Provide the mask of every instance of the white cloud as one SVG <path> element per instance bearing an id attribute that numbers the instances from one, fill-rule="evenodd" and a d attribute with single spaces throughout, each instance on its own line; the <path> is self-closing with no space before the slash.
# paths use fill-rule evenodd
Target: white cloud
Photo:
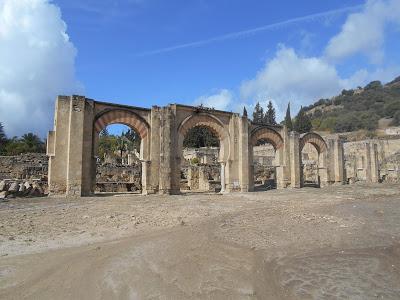
<path id="1" fill-rule="evenodd" d="M 233 98 L 233 93 L 230 91 L 226 89 L 222 89 L 211 95 L 206 95 L 202 96 L 195 100 L 195 104 L 198 105 L 202 104 L 207 107 L 212 107 L 219 110 L 226 110 L 231 105 Z"/>
<path id="2" fill-rule="evenodd" d="M 335 60 L 339 60 L 355 54 L 362 53 L 368 56 L 373 63 L 378 63 L 382 62 L 384 57 L 383 46 L 385 38 L 385 27 L 387 23 L 394 22 L 400 24 L 400 0 L 390 0 L 386 1 L 380 0 L 369 0 L 362 11 L 358 13 L 350 14 L 342 27 L 341 32 L 332 38 L 329 42 L 325 51 L 327 57 Z"/>
<path id="3" fill-rule="evenodd" d="M 76 50 L 66 34 L 66 25 L 61 18 L 61 13 L 58 7 L 46 0 L 1 0 L 0 5 L 0 120 L 4 125 L 6 132 L 9 136 L 22 134 L 28 131 L 36 132 L 44 136 L 47 130 L 51 129 L 54 110 L 53 110 L 55 98 L 59 94 L 69 94 L 82 92 L 82 88 L 75 78 L 75 62 Z"/>
<path id="4" fill-rule="evenodd" d="M 278 118 L 285 110 L 289 100 L 293 108 L 297 109 L 302 105 L 320 98 L 330 97 L 336 94 L 343 89 L 344 84 L 338 75 L 334 66 L 319 58 L 315 57 L 301 57 L 296 53 L 294 49 L 280 46 L 274 58 L 266 63 L 265 67 L 259 71 L 255 78 L 244 82 L 240 88 L 241 96 L 245 99 L 254 99 L 255 102 L 259 102 L 265 104 L 268 100 L 272 100 L 278 109 Z"/>

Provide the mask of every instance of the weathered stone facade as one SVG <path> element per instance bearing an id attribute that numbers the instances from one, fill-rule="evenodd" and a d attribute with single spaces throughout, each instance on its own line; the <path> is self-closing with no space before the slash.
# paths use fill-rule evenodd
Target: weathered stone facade
<path id="1" fill-rule="evenodd" d="M 220 167 L 221 192 L 241 191 L 246 192 L 254 189 L 253 175 L 254 169 L 252 148 L 261 140 L 268 141 L 276 150 L 276 180 L 278 188 L 292 187 L 297 188 L 303 185 L 301 173 L 301 151 L 306 144 L 311 143 L 318 151 L 321 163 L 318 167 L 319 180 L 322 185 L 345 182 L 343 148 L 342 142 L 337 138 L 325 140 L 315 132 L 301 135 L 295 132 L 288 132 L 286 128 L 281 126 L 269 126 L 253 123 L 246 117 L 235 113 L 174 104 L 163 107 L 154 106 L 150 109 L 99 102 L 80 96 L 59 96 L 56 105 L 54 130 L 49 132 L 47 152 L 50 158 L 49 165 L 49 190 L 51 194 L 65 194 L 71 196 L 91 195 L 94 191 L 95 183 L 95 159 L 99 132 L 109 124 L 120 123 L 132 127 L 141 136 L 142 189 L 143 193 L 165 193 L 172 194 L 180 192 L 181 165 L 183 161 L 183 141 L 188 131 L 195 126 L 206 126 L 220 139 L 220 148 L 218 160 Z"/>

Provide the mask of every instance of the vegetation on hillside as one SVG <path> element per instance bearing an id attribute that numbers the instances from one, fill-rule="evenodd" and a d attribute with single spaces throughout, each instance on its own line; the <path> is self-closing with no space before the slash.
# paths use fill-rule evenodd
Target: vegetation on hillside
<path id="1" fill-rule="evenodd" d="M 396 126 L 400 126 L 400 77 L 385 85 L 379 81 L 374 81 L 368 84 L 363 88 L 360 87 L 354 90 L 343 90 L 341 94 L 331 99 L 321 99 L 312 105 L 303 108 L 306 113 L 311 119 L 312 129 L 317 130 L 335 132 L 346 132 L 364 129 L 370 131 L 375 130 L 378 126 L 378 121 L 383 118 L 392 118 L 391 125 Z"/>

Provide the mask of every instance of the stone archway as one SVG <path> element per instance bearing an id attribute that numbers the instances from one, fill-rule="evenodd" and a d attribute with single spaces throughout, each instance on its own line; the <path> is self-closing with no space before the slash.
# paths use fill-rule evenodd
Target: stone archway
<path id="1" fill-rule="evenodd" d="M 254 182 L 254 166 L 253 147 L 257 145 L 258 142 L 262 140 L 272 145 L 275 151 L 275 184 L 280 186 L 280 182 L 282 179 L 282 172 L 281 168 L 282 164 L 283 151 L 284 141 L 282 137 L 277 131 L 270 127 L 266 126 L 261 126 L 254 129 L 251 133 L 249 147 L 249 180 L 250 178 L 249 189 L 254 190 L 255 183 Z"/>
<path id="2" fill-rule="evenodd" d="M 326 185 L 328 181 L 328 169 L 326 164 L 328 152 L 328 147 L 324 139 L 319 135 L 315 133 L 312 132 L 304 134 L 300 137 L 299 145 L 300 159 L 300 183 L 301 187 L 305 185 L 304 174 L 304 166 L 303 161 L 302 152 L 307 143 L 311 145 L 316 149 L 318 155 L 315 161 L 317 162 L 316 171 L 317 171 L 316 176 L 317 176 L 316 183 L 318 187 Z"/>
<path id="3" fill-rule="evenodd" d="M 100 132 L 109 125 L 116 124 L 122 124 L 127 126 L 134 130 L 139 135 L 141 140 L 140 147 L 141 173 L 142 171 L 141 179 L 142 193 L 146 193 L 147 181 L 148 181 L 147 170 L 149 151 L 149 134 L 150 128 L 147 122 L 135 112 L 125 109 L 115 108 L 117 109 L 107 109 L 99 113 L 94 117 L 93 126 L 93 134 L 92 149 L 93 153 L 92 157 L 96 157 L 97 153 L 99 137 Z M 92 192 L 94 192 L 96 183 L 96 160 L 93 158 L 92 167 Z"/>
<path id="4" fill-rule="evenodd" d="M 178 135 L 177 140 L 177 160 L 175 176 L 174 183 L 175 181 L 175 189 L 178 190 L 178 184 L 180 180 L 180 175 L 181 163 L 183 160 L 182 152 L 183 154 L 183 144 L 185 137 L 189 130 L 195 127 L 200 126 L 208 128 L 219 140 L 220 145 L 218 161 L 220 163 L 221 167 L 220 175 L 221 179 L 221 192 L 225 192 L 225 188 L 228 174 L 226 174 L 226 165 L 230 155 L 229 132 L 224 126 L 222 122 L 215 116 L 211 114 L 207 113 L 196 113 L 191 115 L 184 119 L 178 127 L 177 130 Z"/>

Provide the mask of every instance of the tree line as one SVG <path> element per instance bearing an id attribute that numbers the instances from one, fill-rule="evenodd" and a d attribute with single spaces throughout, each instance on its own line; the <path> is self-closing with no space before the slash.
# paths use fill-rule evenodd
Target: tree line
<path id="1" fill-rule="evenodd" d="M 125 132 L 122 132 L 121 135 L 110 135 L 106 127 L 99 133 L 98 156 L 102 162 L 106 156 L 118 156 L 122 158 L 125 152 L 140 151 L 140 146 L 141 140 L 139 135 L 133 130 L 129 129 Z"/>
<path id="2" fill-rule="evenodd" d="M 37 135 L 33 133 L 27 133 L 19 137 L 15 136 L 11 138 L 8 138 L 5 133 L 4 128 L 0 121 L 0 155 L 17 155 L 25 153 L 46 153 L 46 142 Z"/>
<path id="3" fill-rule="evenodd" d="M 302 106 L 299 112 L 294 119 L 292 119 L 290 109 L 290 102 L 287 108 L 285 119 L 279 124 L 286 126 L 289 131 L 296 131 L 300 133 L 305 133 L 311 131 L 312 127 L 311 119 L 306 112 L 306 111 Z M 253 123 L 261 124 L 266 125 L 277 125 L 276 118 L 276 111 L 271 101 L 269 101 L 265 113 L 262 107 L 258 101 L 253 112 Z M 247 111 L 245 107 L 243 115 L 247 115 Z"/>

